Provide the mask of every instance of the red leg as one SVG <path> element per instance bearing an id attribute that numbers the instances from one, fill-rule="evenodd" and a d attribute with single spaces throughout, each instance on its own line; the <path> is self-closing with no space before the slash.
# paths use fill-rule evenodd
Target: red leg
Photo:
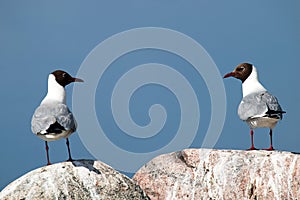
<path id="1" fill-rule="evenodd" d="M 73 159 L 72 159 L 69 145 L 69 141 L 67 137 L 66 139 L 66 143 L 68 151 L 68 153 L 69 157 L 67 161 L 73 161 Z"/>
<path id="2" fill-rule="evenodd" d="M 47 165 L 51 165 L 49 157 L 49 149 L 47 141 L 45 141 L 46 149 L 47 163 Z"/>
<path id="3" fill-rule="evenodd" d="M 254 134 L 253 129 L 250 129 L 251 143 L 251 147 L 248 149 L 246 150 L 257 150 L 254 146 L 254 140 L 253 136 Z"/>
<path id="4" fill-rule="evenodd" d="M 271 128 L 269 133 L 270 137 L 270 147 L 266 149 L 263 150 L 266 150 L 270 151 L 274 150 L 272 142 L 272 130 Z"/>

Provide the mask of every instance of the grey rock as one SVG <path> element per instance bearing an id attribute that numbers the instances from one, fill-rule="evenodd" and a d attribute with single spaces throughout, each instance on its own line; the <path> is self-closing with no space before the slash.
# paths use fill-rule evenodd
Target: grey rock
<path id="1" fill-rule="evenodd" d="M 133 178 L 143 189 L 152 200 L 169 200 L 178 199 L 182 200 L 219 199 L 261 199 L 265 200 L 300 199 L 300 155 L 295 153 L 274 151 L 262 151 L 221 150 L 201 149 L 187 149 L 182 151 L 158 156 L 145 165 L 137 172 Z"/>
<path id="2" fill-rule="evenodd" d="M 113 200 L 122 199 L 126 200 L 131 199 L 136 200 L 149 199 L 140 187 L 136 185 L 133 181 L 124 175 L 116 171 L 107 165 L 99 161 L 85 160 L 78 160 L 76 161 L 59 163 L 39 168 L 28 173 L 11 183 L 0 192 L 0 200 L 21 199 L 39 200 L 46 199 L 64 199 L 68 200 L 79 199 L 98 199 Z"/>

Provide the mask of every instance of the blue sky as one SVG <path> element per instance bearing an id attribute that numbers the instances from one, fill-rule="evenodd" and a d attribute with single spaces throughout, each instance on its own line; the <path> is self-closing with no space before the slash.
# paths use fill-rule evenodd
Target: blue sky
<path id="1" fill-rule="evenodd" d="M 102 41 L 117 33 L 139 27 L 162 27 L 182 32 L 195 40 L 204 47 L 216 64 L 222 75 L 232 70 L 238 64 L 245 61 L 253 63 L 258 69 L 261 81 L 268 90 L 278 98 L 282 107 L 287 113 L 274 130 L 274 146 L 277 150 L 300 152 L 300 138 L 298 129 L 300 106 L 299 82 L 300 30 L 299 1 L 291 1 L 221 1 L 217 2 L 205 1 L 180 1 L 176 0 L 152 1 L 130 0 L 126 1 L 62 1 L 53 1 L 49 2 L 37 1 L 0 1 L 0 61 L 1 125 L 0 156 L 1 160 L 0 171 L 0 189 L 21 175 L 46 164 L 44 142 L 31 133 L 30 124 L 32 114 L 46 93 L 48 73 L 62 68 L 74 76 L 89 52 Z M 200 128 L 191 147 L 199 148 L 208 126 L 210 115 L 210 100 L 206 85 L 200 75 L 195 74 L 192 68 L 186 61 L 166 52 L 151 50 L 141 50 L 121 57 L 114 62 L 98 85 L 95 99 L 98 120 L 104 122 L 106 132 L 115 131 L 108 107 L 99 103 L 104 99 L 110 98 L 109 88 L 113 87 L 114 81 L 122 71 L 118 70 L 118 66 L 122 65 L 125 71 L 138 64 L 154 62 L 166 64 L 173 67 L 189 79 L 198 97 L 201 114 Z M 178 127 L 180 111 L 175 97 L 168 89 L 154 85 L 147 85 L 133 95 L 130 104 L 131 113 L 137 124 L 146 125 L 149 121 L 146 115 L 150 104 L 159 103 L 164 105 L 169 117 L 159 140 L 148 143 L 142 140 L 140 145 L 112 134 L 110 138 L 120 147 L 138 152 L 149 151 L 166 144 Z M 229 79 L 224 81 L 227 98 L 227 109 L 225 125 L 218 141 L 214 148 L 223 149 L 247 149 L 250 145 L 249 128 L 237 117 L 237 107 L 241 99 L 241 83 L 237 80 Z M 77 133 L 70 137 L 71 149 L 74 158 L 94 159 L 82 143 Z M 64 140 L 49 143 L 51 161 L 55 163 L 67 159 L 67 152 Z M 258 148 L 269 147 L 268 129 L 257 129 L 255 133 L 255 143 Z M 72 85 L 67 87 L 67 104 L 72 107 Z M 110 151 L 103 151 L 105 155 Z"/>

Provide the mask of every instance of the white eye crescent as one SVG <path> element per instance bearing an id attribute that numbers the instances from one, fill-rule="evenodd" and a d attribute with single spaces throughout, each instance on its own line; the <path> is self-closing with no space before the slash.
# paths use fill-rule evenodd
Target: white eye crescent
<path id="1" fill-rule="evenodd" d="M 237 71 L 242 71 L 246 68 L 242 66 L 238 68 Z"/>

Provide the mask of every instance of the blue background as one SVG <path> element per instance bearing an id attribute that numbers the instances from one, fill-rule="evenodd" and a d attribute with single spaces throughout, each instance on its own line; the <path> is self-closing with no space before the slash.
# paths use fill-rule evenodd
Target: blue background
<path id="1" fill-rule="evenodd" d="M 190 36 L 204 47 L 216 63 L 222 75 L 233 70 L 236 65 L 245 61 L 253 62 L 258 69 L 261 81 L 270 92 L 278 97 L 281 105 L 287 114 L 274 130 L 274 147 L 279 150 L 300 152 L 298 127 L 300 108 L 299 80 L 300 34 L 300 1 L 232 1 L 181 1 L 177 0 L 151 1 L 140 0 L 116 1 L 16 1 L 0 1 L 0 81 L 1 107 L 0 118 L 1 124 L 0 157 L 0 190 L 15 179 L 30 171 L 46 164 L 44 142 L 31 133 L 30 124 L 32 114 L 46 93 L 48 74 L 56 69 L 64 69 L 74 76 L 89 52 L 102 41 L 117 33 L 133 28 L 148 26 L 170 28 Z M 129 69 L 137 64 L 152 62 L 168 64 L 178 70 L 190 80 L 198 96 L 201 115 L 200 130 L 191 147 L 200 147 L 209 122 L 210 114 L 210 102 L 206 86 L 200 75 L 195 75 L 191 66 L 183 60 L 165 52 L 145 50 L 132 53 L 116 61 L 114 65 L 122 64 Z M 174 96 L 167 89 L 155 85 L 143 87 L 134 94 L 130 106 L 133 118 L 139 125 L 145 125 L 149 122 L 147 116 L 148 106 L 158 102 L 165 106 L 169 116 L 173 116 L 166 125 L 166 137 L 156 141 L 158 148 L 166 143 L 178 126 L 180 110 Z M 222 134 L 214 148 L 223 149 L 247 149 L 250 145 L 249 128 L 237 117 L 237 107 L 242 97 L 240 81 L 229 79 L 224 81 L 227 94 L 227 116 Z M 50 157 L 53 163 L 64 161 L 68 157 L 64 139 L 50 143 Z M 70 137 L 71 148 L 74 158 L 94 159 L 80 142 L 77 132 Z M 255 133 L 255 143 L 258 148 L 269 147 L 268 129 L 257 129 Z M 96 102 L 103 98 L 109 98 L 107 88 L 99 85 L 97 91 Z M 97 105 L 98 117 L 110 119 L 109 109 L 103 111 L 103 106 Z M 128 141 L 119 141 L 117 136 L 112 140 L 125 148 L 133 148 Z M 136 147 L 138 152 L 151 150 L 154 146 L 144 144 Z M 67 86 L 67 103 L 71 106 L 72 86 Z M 109 72 L 103 78 L 103 84 L 111 85 Z M 147 94 L 160 94 L 158 99 L 148 97 Z M 115 128 L 111 125 L 104 128 L 108 131 Z M 112 66 L 113 74 L 120 73 Z"/>

